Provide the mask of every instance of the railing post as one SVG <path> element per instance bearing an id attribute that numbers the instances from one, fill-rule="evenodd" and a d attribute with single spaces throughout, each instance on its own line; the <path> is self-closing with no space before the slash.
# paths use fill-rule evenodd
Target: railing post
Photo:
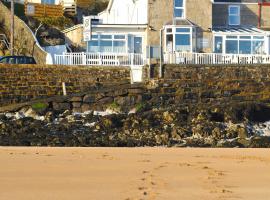
<path id="1" fill-rule="evenodd" d="M 102 65 L 102 61 L 101 54 L 99 51 L 98 55 L 99 59 L 99 65 Z"/>
<path id="2" fill-rule="evenodd" d="M 82 64 L 85 65 L 86 65 L 86 53 L 84 51 L 82 54 Z"/>
<path id="3" fill-rule="evenodd" d="M 131 58 L 131 66 L 135 65 L 134 64 L 134 53 L 132 53 Z"/>

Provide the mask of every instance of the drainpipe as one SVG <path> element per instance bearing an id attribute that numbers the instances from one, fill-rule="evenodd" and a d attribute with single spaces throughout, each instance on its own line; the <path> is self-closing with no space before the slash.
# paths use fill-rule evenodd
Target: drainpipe
<path id="1" fill-rule="evenodd" d="M 162 40 L 163 39 L 162 35 L 164 28 L 163 28 L 161 29 L 160 30 L 160 61 L 159 74 L 159 78 L 162 78 L 162 72 L 163 58 L 163 52 L 162 43 L 163 45 Z"/>
<path id="2" fill-rule="evenodd" d="M 259 6 L 258 11 L 258 28 L 261 28 L 261 15 L 262 3 L 259 2 L 258 5 Z"/>

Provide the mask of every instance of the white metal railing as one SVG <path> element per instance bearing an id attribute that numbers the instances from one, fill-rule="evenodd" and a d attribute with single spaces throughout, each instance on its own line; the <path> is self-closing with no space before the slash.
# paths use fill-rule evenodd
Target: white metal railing
<path id="1" fill-rule="evenodd" d="M 87 53 L 83 52 L 81 53 L 66 53 L 62 55 L 55 55 L 55 64 L 60 65 L 93 65 L 112 66 L 142 66 L 146 63 L 144 59 L 143 54 L 121 53 Z"/>
<path id="2" fill-rule="evenodd" d="M 266 55 L 244 54 L 227 54 L 205 53 L 187 53 L 177 52 L 175 53 L 165 53 L 164 56 L 164 63 L 167 64 L 269 64 L 270 62 L 270 55 Z"/>

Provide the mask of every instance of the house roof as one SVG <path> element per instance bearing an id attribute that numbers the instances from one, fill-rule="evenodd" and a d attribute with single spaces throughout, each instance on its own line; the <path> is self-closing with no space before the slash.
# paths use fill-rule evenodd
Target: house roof
<path id="1" fill-rule="evenodd" d="M 193 26 L 195 25 L 188 20 L 186 19 L 178 19 L 176 20 L 172 20 L 166 23 L 165 25 L 171 25 L 186 26 Z"/>
<path id="2" fill-rule="evenodd" d="M 231 28 L 226 27 L 222 28 L 224 27 L 220 27 L 218 28 L 213 28 L 213 33 L 231 34 L 251 34 L 264 35 L 268 33 L 264 31 L 255 27 L 229 27 Z"/>

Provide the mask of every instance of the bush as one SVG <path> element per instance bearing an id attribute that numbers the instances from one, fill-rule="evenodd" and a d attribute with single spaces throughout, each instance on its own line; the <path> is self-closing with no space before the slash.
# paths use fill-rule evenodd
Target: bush
<path id="1" fill-rule="evenodd" d="M 62 30 L 73 25 L 73 23 L 71 19 L 64 17 L 44 17 L 42 18 L 38 18 L 38 19 L 41 23 L 45 25 L 54 27 L 58 29 Z"/>

